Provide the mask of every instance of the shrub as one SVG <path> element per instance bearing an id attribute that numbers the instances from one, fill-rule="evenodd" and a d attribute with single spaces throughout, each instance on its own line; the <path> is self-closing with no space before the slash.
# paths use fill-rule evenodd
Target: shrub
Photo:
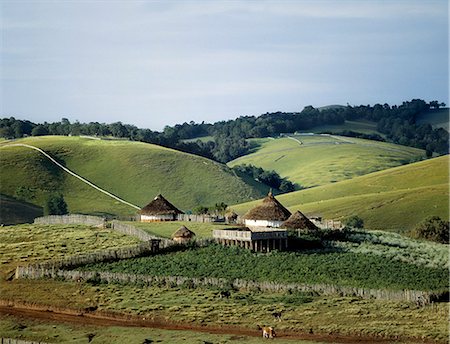
<path id="1" fill-rule="evenodd" d="M 364 227 L 364 223 L 363 219 L 356 215 L 354 215 L 346 219 L 345 224 L 348 227 L 356 228 L 360 229 Z"/>
<path id="2" fill-rule="evenodd" d="M 441 243 L 445 244 L 449 244 L 449 222 L 443 220 L 437 216 L 431 216 L 426 219 L 417 225 L 410 233 L 411 237 L 420 239 L 424 239 Z"/>
<path id="3" fill-rule="evenodd" d="M 51 194 L 47 200 L 44 206 L 44 214 L 47 215 L 64 215 L 68 213 L 67 206 L 66 202 L 61 194 Z"/>

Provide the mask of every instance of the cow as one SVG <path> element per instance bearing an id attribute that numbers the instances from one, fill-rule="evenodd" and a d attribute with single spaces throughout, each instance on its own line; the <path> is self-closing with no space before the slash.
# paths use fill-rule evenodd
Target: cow
<path id="1" fill-rule="evenodd" d="M 258 326 L 259 328 L 262 332 L 262 337 L 268 339 L 272 339 L 277 336 L 276 335 L 274 328 L 269 326 L 270 327 L 262 327 Z"/>

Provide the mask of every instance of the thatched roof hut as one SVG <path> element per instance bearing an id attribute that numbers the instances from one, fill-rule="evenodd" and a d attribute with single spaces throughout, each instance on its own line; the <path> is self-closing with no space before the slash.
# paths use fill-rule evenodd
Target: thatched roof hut
<path id="1" fill-rule="evenodd" d="M 298 211 L 295 211 L 284 223 L 283 221 L 282 227 L 290 229 L 301 229 L 314 230 L 318 230 L 319 228 L 305 216 L 302 212 Z"/>
<path id="2" fill-rule="evenodd" d="M 288 210 L 279 202 L 278 202 L 270 191 L 268 195 L 264 198 L 261 204 L 253 208 L 246 213 L 244 217 L 245 223 L 246 225 L 255 226 L 262 226 L 279 227 L 283 221 L 287 220 L 291 214 L 289 210 Z"/>
<path id="3" fill-rule="evenodd" d="M 148 204 L 145 207 L 141 209 L 140 213 L 141 217 L 141 221 L 147 221 L 170 220 L 175 220 L 178 214 L 183 214 L 183 212 L 178 209 L 160 194 L 159 194 Z"/>
<path id="4" fill-rule="evenodd" d="M 182 243 L 188 242 L 189 241 L 195 237 L 195 233 L 190 230 L 187 227 L 183 226 L 182 226 L 172 235 L 172 239 L 177 242 Z"/>

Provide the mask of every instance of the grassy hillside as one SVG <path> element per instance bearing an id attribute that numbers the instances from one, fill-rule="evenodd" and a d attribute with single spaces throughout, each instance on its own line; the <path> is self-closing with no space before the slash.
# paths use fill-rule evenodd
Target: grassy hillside
<path id="1" fill-rule="evenodd" d="M 332 183 L 397 166 L 422 158 L 424 154 L 423 150 L 398 145 L 361 139 L 324 135 L 298 135 L 294 136 L 274 139 L 269 138 L 252 140 L 258 147 L 250 154 L 231 161 L 228 165 L 233 166 L 240 164 L 252 164 L 268 170 L 274 170 L 291 181 L 306 187 L 310 187 Z"/>
<path id="2" fill-rule="evenodd" d="M 358 215 L 364 219 L 366 228 L 373 229 L 381 229 L 402 232 L 410 229 L 427 216 L 436 215 L 446 219 L 449 219 L 449 155 L 378 172 L 337 183 L 295 192 L 276 197 L 291 210 L 299 209 L 308 214 L 319 214 L 326 218 L 333 219 L 341 219 L 353 215 Z M 252 202 L 232 207 L 239 213 L 244 213 L 259 202 Z"/>
<path id="3" fill-rule="evenodd" d="M 341 132 L 345 130 L 357 132 L 367 134 L 377 134 L 381 136 L 385 136 L 377 131 L 377 123 L 375 122 L 359 120 L 360 121 L 352 121 L 346 120 L 343 124 L 337 125 L 327 125 L 317 126 L 308 131 L 318 133 L 329 131 L 332 132 L 337 133 Z"/>
<path id="4" fill-rule="evenodd" d="M 174 204 L 184 210 L 191 209 L 199 204 L 214 205 L 217 201 L 231 204 L 262 197 L 262 192 L 240 179 L 227 167 L 207 159 L 150 144 L 125 141 L 107 141 L 76 137 L 35 137 L 18 140 L 13 143 L 23 143 L 36 146 L 44 150 L 68 168 L 100 187 L 138 206 L 144 206 L 160 192 Z M 62 192 L 69 207 L 70 212 L 114 214 L 133 214 L 135 210 L 95 190 L 62 170 L 38 152 L 25 147 L 4 147 L 9 143 L 3 142 L 0 146 L 0 173 L 2 181 L 0 188 L 0 192 L 13 197 L 19 188 L 29 189 L 27 200 L 37 205 L 42 205 L 47 195 L 54 191 Z"/>
<path id="5" fill-rule="evenodd" d="M 11 197 L 1 194 L 0 195 L 0 224 L 8 225 L 22 223 L 29 223 L 33 222 L 34 218 L 38 217 L 43 215 L 43 209 L 33 204 L 21 201 Z"/>
<path id="6" fill-rule="evenodd" d="M 445 108 L 441 109 L 434 109 L 427 112 L 422 113 L 417 119 L 417 123 L 420 124 L 427 124 L 427 123 L 431 124 L 433 128 L 443 128 L 449 131 L 449 108 Z"/>

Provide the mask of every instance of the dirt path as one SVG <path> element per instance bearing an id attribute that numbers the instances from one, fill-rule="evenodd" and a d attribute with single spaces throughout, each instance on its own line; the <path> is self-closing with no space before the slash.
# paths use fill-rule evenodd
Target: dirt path
<path id="1" fill-rule="evenodd" d="M 260 337 L 260 331 L 228 326 L 219 327 L 209 326 L 186 325 L 178 323 L 165 321 L 161 319 L 147 319 L 118 314 L 105 315 L 94 312 L 81 313 L 74 310 L 59 311 L 57 312 L 41 307 L 41 310 L 37 307 L 29 308 L 17 306 L 8 306 L 0 305 L 0 316 L 5 315 L 35 320 L 39 320 L 82 325 L 99 326 L 141 327 L 150 328 L 155 328 L 167 330 L 182 330 L 209 333 L 212 334 L 229 334 L 256 337 Z M 321 334 L 308 334 L 299 332 L 287 331 L 277 331 L 277 338 L 297 340 L 306 340 L 333 343 L 343 343 L 350 344 L 357 343 L 361 344 L 378 343 L 383 344 L 394 343 L 412 343 L 411 340 L 388 339 L 377 337 L 349 336 L 336 334 L 325 335 Z M 413 341 L 416 343 L 436 343 L 432 341 Z"/>

